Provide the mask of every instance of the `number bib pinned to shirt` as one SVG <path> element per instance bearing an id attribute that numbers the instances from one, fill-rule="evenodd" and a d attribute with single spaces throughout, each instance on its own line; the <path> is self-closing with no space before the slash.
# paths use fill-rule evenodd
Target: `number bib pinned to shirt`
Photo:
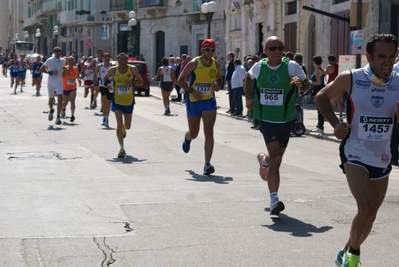
<path id="1" fill-rule="evenodd" d="M 195 86 L 195 90 L 200 92 L 205 95 L 209 95 L 211 92 L 211 84 L 209 83 L 196 83 Z"/>
<path id="2" fill-rule="evenodd" d="M 70 85 L 74 85 L 75 83 L 75 79 L 67 79 L 67 84 Z"/>
<path id="3" fill-rule="evenodd" d="M 131 88 L 123 84 L 119 84 L 117 88 L 119 96 L 120 95 L 129 94 L 131 89 Z"/>
<path id="4" fill-rule="evenodd" d="M 367 140 L 376 141 L 381 141 L 385 140 L 390 139 L 391 135 L 391 127 L 393 124 L 393 117 L 378 117 L 364 116 L 360 116 L 360 119 L 358 133 L 359 138 Z"/>
<path id="5" fill-rule="evenodd" d="M 260 103 L 261 105 L 276 106 L 282 106 L 283 104 L 284 93 L 283 89 L 275 89 L 265 88 L 261 88 L 260 91 Z"/>

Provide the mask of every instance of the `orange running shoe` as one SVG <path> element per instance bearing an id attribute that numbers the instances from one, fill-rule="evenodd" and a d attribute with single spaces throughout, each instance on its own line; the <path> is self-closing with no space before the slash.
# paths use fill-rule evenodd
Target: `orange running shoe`
<path id="1" fill-rule="evenodd" d="M 258 153 L 257 156 L 258 161 L 260 166 L 259 169 L 259 174 L 261 178 L 265 181 L 267 181 L 267 172 L 266 174 L 268 166 L 267 164 L 267 166 L 263 165 L 262 160 L 262 159 L 266 157 L 266 154 L 264 153 Z"/>

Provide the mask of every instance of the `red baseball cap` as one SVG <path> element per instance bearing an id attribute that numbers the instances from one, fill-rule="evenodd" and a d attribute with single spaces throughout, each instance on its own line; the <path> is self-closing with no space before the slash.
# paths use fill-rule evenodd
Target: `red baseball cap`
<path id="1" fill-rule="evenodd" d="M 202 44 L 202 48 L 214 48 L 216 47 L 215 43 L 213 39 L 205 39 Z"/>

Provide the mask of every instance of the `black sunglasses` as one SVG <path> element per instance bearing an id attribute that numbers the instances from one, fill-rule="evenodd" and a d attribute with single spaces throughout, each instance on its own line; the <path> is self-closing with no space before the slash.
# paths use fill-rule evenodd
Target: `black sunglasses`
<path id="1" fill-rule="evenodd" d="M 273 46 L 266 48 L 269 49 L 271 51 L 276 51 L 278 49 L 280 51 L 284 50 L 285 48 L 285 46 Z"/>
<path id="2" fill-rule="evenodd" d="M 204 48 L 205 51 L 210 52 L 215 52 L 215 49 L 208 48 Z"/>
<path id="3" fill-rule="evenodd" d="M 55 52 L 61 52 L 61 50 L 52 50 Z"/>

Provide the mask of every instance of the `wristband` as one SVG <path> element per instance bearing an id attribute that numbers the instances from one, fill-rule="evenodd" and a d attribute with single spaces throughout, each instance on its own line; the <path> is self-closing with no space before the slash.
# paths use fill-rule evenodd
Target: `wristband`
<path id="1" fill-rule="evenodd" d="M 193 93 L 194 89 L 193 88 L 189 88 L 188 92 L 191 93 Z"/>
<path id="2" fill-rule="evenodd" d="M 53 75 L 53 71 L 48 71 L 48 73 L 51 77 Z"/>

